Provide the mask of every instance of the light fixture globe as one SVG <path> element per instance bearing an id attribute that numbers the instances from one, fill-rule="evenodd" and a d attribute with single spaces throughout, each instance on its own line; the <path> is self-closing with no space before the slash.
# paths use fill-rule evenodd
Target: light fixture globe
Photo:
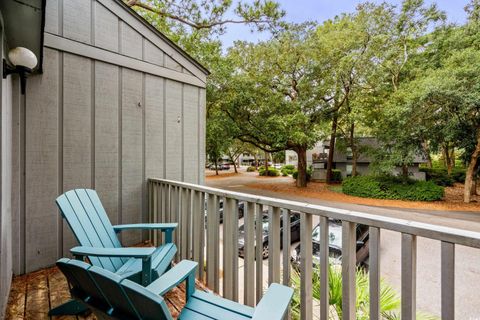
<path id="1" fill-rule="evenodd" d="M 8 57 L 10 61 L 14 66 L 27 68 L 31 70 L 36 67 L 37 63 L 38 63 L 37 58 L 34 53 L 30 50 L 26 48 L 22 47 L 18 47 L 11 49 L 8 54 Z"/>

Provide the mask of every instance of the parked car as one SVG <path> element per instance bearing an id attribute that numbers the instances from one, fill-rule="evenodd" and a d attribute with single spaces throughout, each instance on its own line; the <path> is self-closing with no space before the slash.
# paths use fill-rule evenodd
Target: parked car
<path id="1" fill-rule="evenodd" d="M 282 170 L 281 169 L 283 166 L 283 164 L 279 164 L 277 163 L 273 165 L 274 168 L 278 170 Z"/>
<path id="2" fill-rule="evenodd" d="M 222 171 L 223 170 L 230 170 L 230 164 L 226 163 L 224 163 L 220 165 Z"/>
<path id="3" fill-rule="evenodd" d="M 340 220 L 329 220 L 329 249 L 330 263 L 337 264 L 341 264 L 342 248 L 342 224 Z M 357 252 L 357 265 L 368 265 L 368 247 L 369 231 L 368 226 L 357 224 L 356 229 L 356 234 L 357 244 L 356 248 Z M 312 235 L 313 265 L 319 265 L 320 243 L 320 225 L 318 225 L 313 230 Z M 293 265 L 298 267 L 300 263 L 301 253 L 301 246 L 300 244 L 295 248 L 295 252 L 292 258 Z"/>
<path id="4" fill-rule="evenodd" d="M 262 242 L 262 254 L 263 260 L 267 258 L 269 254 L 268 237 L 268 232 L 269 222 L 268 211 L 264 211 L 262 215 L 262 227 L 263 231 L 262 233 L 263 237 Z M 292 212 L 290 216 L 290 220 L 291 228 L 290 226 L 291 238 L 291 243 L 298 242 L 300 239 L 300 213 L 296 212 Z M 245 234 L 244 225 L 239 227 L 239 236 L 238 240 L 239 250 L 239 256 L 243 258 L 244 254 Z M 282 248 L 283 242 L 283 219 L 281 219 L 280 222 L 281 240 L 280 244 Z"/>
<path id="5" fill-rule="evenodd" d="M 245 205 L 244 202 L 239 202 L 238 205 L 238 219 L 239 219 L 243 218 L 244 214 L 244 209 Z M 218 207 L 219 205 L 219 222 L 222 223 L 223 223 L 223 200 L 222 198 L 219 202 Z M 207 222 L 207 201 L 205 201 L 205 226 Z"/>
<path id="6" fill-rule="evenodd" d="M 217 169 L 220 171 L 225 170 L 230 170 L 230 164 L 226 163 L 218 163 L 217 165 Z M 208 168 L 211 170 L 215 170 L 215 164 L 211 164 Z"/>

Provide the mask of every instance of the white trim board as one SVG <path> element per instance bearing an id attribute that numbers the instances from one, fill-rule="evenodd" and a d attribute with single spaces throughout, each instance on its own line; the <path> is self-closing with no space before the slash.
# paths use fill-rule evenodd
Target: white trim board
<path id="1" fill-rule="evenodd" d="M 96 47 L 80 42 L 68 39 L 45 32 L 44 37 L 44 46 L 62 51 L 67 52 L 116 65 L 169 79 L 193 85 L 198 87 L 205 88 L 206 84 L 197 77 L 153 64 L 110 51 Z"/>

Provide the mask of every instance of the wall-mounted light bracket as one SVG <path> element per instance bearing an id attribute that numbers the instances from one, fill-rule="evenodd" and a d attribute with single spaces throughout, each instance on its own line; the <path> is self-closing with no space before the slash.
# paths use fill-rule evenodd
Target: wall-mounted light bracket
<path id="1" fill-rule="evenodd" d="M 19 74 L 20 79 L 21 83 L 21 93 L 25 95 L 26 87 L 26 80 L 27 76 L 31 73 L 33 69 L 37 64 L 37 59 L 34 53 L 28 49 L 22 47 L 18 47 L 9 51 L 8 55 L 9 59 L 12 64 L 7 63 L 7 62 L 4 58 L 3 63 L 3 78 L 5 79 L 9 74 L 13 74 L 15 73 Z"/>
<path id="2" fill-rule="evenodd" d="M 25 94 L 26 88 L 26 79 L 28 75 L 32 72 L 32 69 L 26 68 L 28 67 L 18 66 L 14 67 L 8 64 L 4 58 L 3 63 L 3 77 L 5 80 L 7 76 L 11 74 L 18 74 L 20 79 L 21 89 L 21 94 Z"/>

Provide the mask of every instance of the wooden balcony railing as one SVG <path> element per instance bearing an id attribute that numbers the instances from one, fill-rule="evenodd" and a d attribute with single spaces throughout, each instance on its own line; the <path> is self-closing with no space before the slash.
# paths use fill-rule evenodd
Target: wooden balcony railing
<path id="1" fill-rule="evenodd" d="M 226 298 L 239 301 L 239 292 L 243 292 L 243 303 L 253 306 L 261 298 L 264 290 L 262 246 L 255 246 L 256 239 L 262 239 L 262 228 L 255 228 L 255 225 L 262 225 L 262 210 L 268 206 L 269 223 L 268 228 L 269 245 L 268 268 L 268 283 L 277 282 L 290 285 L 290 231 L 281 235 L 280 222 L 283 218 L 283 230 L 290 230 L 290 211 L 301 212 L 300 311 L 301 319 L 312 319 L 313 302 L 312 295 L 312 232 L 313 216 L 320 221 L 320 319 L 327 320 L 329 315 L 328 282 L 329 244 L 328 221 L 332 219 L 342 220 L 342 312 L 344 320 L 355 319 L 356 224 L 369 226 L 369 239 L 370 319 L 380 319 L 380 242 L 382 229 L 401 233 L 401 310 L 402 320 L 416 319 L 416 272 L 417 236 L 441 241 L 441 319 L 454 319 L 455 245 L 480 248 L 480 233 L 446 227 L 329 207 L 229 191 L 198 185 L 161 179 L 149 179 L 148 188 L 149 222 L 179 222 L 179 228 L 173 235 L 178 248 L 178 259 L 191 259 L 199 262 L 198 277 L 210 288 Z M 239 288 L 238 235 L 238 202 L 244 202 L 245 243 L 244 248 L 243 288 Z M 150 237 L 155 244 L 161 240 L 161 233 L 151 233 Z M 220 223 L 219 203 L 223 199 L 223 223 Z M 222 242 L 219 235 L 222 229 L 223 233 Z"/>

